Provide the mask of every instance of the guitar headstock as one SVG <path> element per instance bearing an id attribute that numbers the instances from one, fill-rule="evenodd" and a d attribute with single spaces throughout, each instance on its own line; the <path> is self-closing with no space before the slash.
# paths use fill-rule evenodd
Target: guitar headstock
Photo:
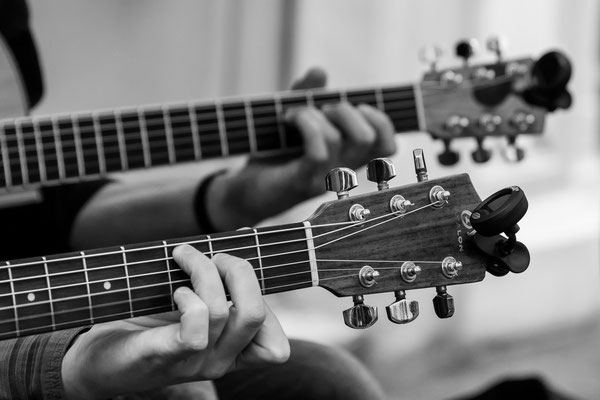
<path id="1" fill-rule="evenodd" d="M 455 139 L 470 137 L 477 141 L 477 149 L 472 154 L 473 160 L 479 163 L 488 161 L 491 155 L 490 151 L 484 148 L 483 141 L 486 137 L 507 137 L 508 145 L 505 154 L 510 161 L 520 161 L 524 156 L 523 150 L 517 147 L 515 142 L 518 135 L 542 133 L 544 126 L 544 120 L 547 113 L 558 108 L 569 108 L 572 98 L 566 89 L 571 73 L 571 67 L 569 61 L 562 53 L 554 51 L 545 54 L 537 60 L 530 58 L 503 59 L 497 43 L 488 47 L 496 52 L 498 60 L 493 63 L 473 64 L 468 61 L 473 52 L 467 41 L 457 44 L 457 54 L 464 59 L 463 65 L 457 68 L 436 69 L 437 60 L 431 62 L 431 71 L 425 74 L 419 86 L 424 110 L 425 129 L 435 138 L 443 140 L 446 149 L 439 157 L 441 164 L 452 165 L 458 161 L 458 154 L 450 149 L 450 142 Z"/>
<path id="2" fill-rule="evenodd" d="M 356 305 L 344 313 L 345 323 L 354 328 L 369 327 L 376 319 L 376 310 L 363 303 L 363 295 L 393 291 L 397 300 L 387 307 L 388 317 L 395 323 L 411 322 L 418 314 L 418 303 L 406 299 L 406 291 L 424 288 L 437 288 L 437 294 L 434 299 L 434 309 L 440 318 L 450 317 L 454 311 L 454 301 L 445 288 L 449 286 L 483 281 L 487 269 L 496 275 L 503 275 L 508 271 L 521 272 L 529 265 L 528 254 L 524 245 L 516 251 L 524 258 L 515 263 L 513 251 L 509 250 L 510 256 L 494 253 L 498 243 L 509 242 L 498 234 L 505 231 L 517 232 L 516 222 L 526 212 L 526 200 L 519 203 L 520 208 L 514 213 L 515 205 L 504 195 L 498 195 L 491 201 L 482 202 L 466 173 L 438 179 L 429 180 L 421 150 L 415 150 L 415 163 L 419 182 L 389 189 L 387 181 L 395 176 L 393 164 L 387 159 L 372 160 L 368 166 L 368 179 L 377 182 L 379 191 L 372 193 L 349 196 L 347 191 L 356 185 L 354 171 L 345 168 L 333 169 L 327 177 L 327 188 L 338 193 L 338 200 L 325 203 L 308 219 L 311 229 L 318 274 L 318 285 L 339 296 L 352 296 Z M 483 235 L 472 228 L 471 215 L 476 208 L 487 211 L 480 211 L 486 237 L 481 241 L 474 240 Z M 500 206 L 505 207 L 499 212 L 495 212 Z"/>

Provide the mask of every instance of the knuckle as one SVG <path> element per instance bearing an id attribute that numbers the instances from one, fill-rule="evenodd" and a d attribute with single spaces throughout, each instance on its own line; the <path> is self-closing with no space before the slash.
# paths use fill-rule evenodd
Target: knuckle
<path id="1" fill-rule="evenodd" d="M 217 305 L 219 306 L 214 306 L 210 308 L 209 315 L 210 320 L 214 322 L 215 321 L 224 321 L 228 320 L 230 315 L 230 311 L 228 307 L 225 305 Z"/>
<path id="2" fill-rule="evenodd" d="M 266 318 L 266 310 L 262 301 L 254 306 L 240 310 L 240 320 L 243 325 L 250 328 L 259 328 L 264 322 Z"/>

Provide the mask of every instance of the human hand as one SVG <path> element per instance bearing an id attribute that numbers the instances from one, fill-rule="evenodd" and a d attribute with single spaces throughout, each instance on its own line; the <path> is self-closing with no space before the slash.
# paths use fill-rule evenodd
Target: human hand
<path id="1" fill-rule="evenodd" d="M 67 352 L 62 362 L 62 376 L 67 397 L 71 399 L 104 399 L 127 393 L 145 391 L 184 382 L 215 379 L 232 370 L 268 363 L 282 363 L 289 357 L 289 343 L 277 319 L 264 302 L 254 270 L 247 261 L 225 254 L 217 254 L 211 260 L 190 246 L 182 245 L 174 249 L 173 256 L 178 265 L 190 276 L 193 288 L 181 287 L 174 292 L 174 300 L 180 311 L 99 324 L 79 336 Z M 229 292 L 233 304 L 229 306 L 226 298 L 225 286 Z"/>
<path id="2" fill-rule="evenodd" d="M 242 169 L 218 176 L 213 181 L 207 193 L 205 206 L 214 226 L 220 230 L 232 230 L 242 226 L 249 226 L 289 208 L 300 202 L 325 191 L 324 179 L 327 172 L 334 167 L 358 168 L 373 158 L 389 156 L 396 151 L 393 126 L 388 116 L 372 106 L 364 104 L 354 106 L 346 102 L 327 104 L 318 109 L 311 106 L 296 107 L 286 111 L 286 122 L 297 128 L 303 140 L 304 151 L 301 156 L 293 158 L 252 158 Z M 325 86 L 326 74 L 320 69 L 313 69 L 294 85 L 293 89 L 306 89 Z"/>

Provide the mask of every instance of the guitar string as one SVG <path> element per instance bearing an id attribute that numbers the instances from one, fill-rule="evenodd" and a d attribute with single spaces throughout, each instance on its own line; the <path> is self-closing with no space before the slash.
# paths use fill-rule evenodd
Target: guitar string
<path id="1" fill-rule="evenodd" d="M 63 156 L 62 161 L 66 161 L 66 157 L 67 158 L 73 159 L 73 157 L 77 158 L 77 147 L 74 135 L 74 129 L 73 131 L 66 129 L 73 134 L 73 140 L 65 140 L 61 138 L 61 147 L 68 147 L 70 146 L 75 148 L 75 152 L 63 152 Z M 46 162 L 53 161 L 58 161 L 58 155 L 56 151 L 56 146 L 52 144 L 46 144 L 42 143 L 41 148 L 42 154 L 46 149 L 53 150 L 54 154 L 44 155 L 44 159 Z M 82 149 L 80 153 L 85 157 L 87 155 L 97 155 L 93 149 L 88 149 L 87 152 L 83 150 L 83 145 L 86 144 L 98 145 L 97 140 L 89 138 L 91 139 L 80 140 L 81 145 Z M 36 142 L 36 144 L 26 145 L 19 145 L 19 144 L 15 147 L 8 146 L 8 151 L 15 151 L 15 148 L 24 147 L 26 153 L 32 149 L 37 152 L 39 147 Z M 146 134 L 149 140 L 153 137 L 158 137 L 166 139 L 166 135 L 161 134 L 159 135 L 152 135 L 148 127 L 156 127 L 155 123 L 150 123 L 146 117 Z M 133 145 L 129 144 L 127 146 L 129 151 L 143 150 L 143 143 Z M 245 135 L 239 136 L 245 139 L 247 137 L 246 133 L 247 129 L 247 123 L 245 119 L 239 127 L 239 131 L 243 131 Z M 45 132 L 50 134 L 49 136 L 54 142 L 54 128 L 50 131 L 40 131 L 39 133 L 42 140 Z M 47 173 L 55 173 L 59 170 L 58 165 L 55 169 L 55 167 L 51 165 L 46 168 Z M 151 156 L 158 157 L 167 157 L 169 152 L 163 153 L 158 153 L 150 151 Z M 116 142 L 116 146 L 105 146 L 103 141 L 103 150 L 115 149 L 120 150 L 120 146 Z M 13 166 L 17 167 L 21 166 L 19 160 L 14 159 L 10 161 L 11 168 Z M 35 140 L 35 133 L 28 137 L 26 133 L 21 133 L 22 140 L 32 139 L 32 136 Z M 159 124 L 162 124 L 163 128 L 166 124 L 164 122 L 164 115 L 161 117 L 151 117 L 152 119 L 159 118 Z M 242 106 L 238 109 L 241 111 L 243 110 L 243 114 L 235 115 L 236 116 L 247 116 L 245 112 L 245 107 Z M 412 100 L 408 101 L 413 105 L 407 109 L 409 110 L 415 110 L 414 101 L 414 96 Z M 398 109 L 389 109 L 385 111 L 389 114 L 395 113 Z M 136 135 L 136 139 L 141 139 L 140 132 L 131 133 L 131 135 Z M 109 124 L 108 127 L 112 129 L 112 128 L 116 128 L 117 124 Z M 491 85 L 492 83 L 484 82 L 483 84 L 479 84 L 479 86 Z M 122 123 L 123 128 L 128 128 L 130 124 Z M 398 91 L 410 91 L 413 89 L 398 89 Z M 235 135 L 229 135 L 228 138 L 231 139 L 236 139 Z M 185 133 L 191 138 L 192 131 Z M 392 101 L 390 99 L 386 99 L 386 104 L 390 105 L 388 104 Z M 218 124 L 212 123 L 207 125 L 214 127 Z M 187 144 L 193 143 L 193 140 L 189 141 L 186 139 Z M 134 125 L 134 127 L 139 128 L 139 122 Z M 124 138 L 125 142 L 127 139 L 126 135 L 127 134 L 123 133 Z M 493 84 L 497 84 L 498 80 L 501 80 L 501 78 L 496 78 L 497 80 Z M 115 152 L 115 158 L 119 153 L 119 151 Z M 143 155 L 140 154 L 138 158 L 142 159 Z M 192 122 L 191 119 L 187 119 L 191 125 Z M 15 138 L 12 138 L 13 142 L 17 140 L 16 136 Z M 214 134 L 215 137 L 218 138 L 219 134 Z M 233 128 L 229 130 L 233 132 L 235 131 Z M 440 90 L 447 90 L 444 88 L 440 88 Z M 180 142 L 179 145 L 183 145 L 183 142 Z M 400 111 L 407 110 L 401 108 Z M 172 130 L 175 130 L 173 126 L 171 126 Z M 221 149 L 220 144 L 217 148 Z M 392 93 L 394 92 L 388 92 L 385 94 Z M 114 159 L 115 162 L 120 160 Z M 413 111 L 412 115 L 416 115 Z M 0 134 L 4 134 L 4 132 L 0 132 Z M 95 131 L 93 128 L 91 132 Z M 204 125 L 201 126 L 205 129 Z M 304 105 L 307 102 L 303 102 Z M 207 148 L 204 145 L 203 148 Z M 4 139 L 7 140 L 6 136 Z M 422 96 L 426 97 L 427 95 Z M 506 78 L 507 80 L 510 78 Z"/>
<path id="2" fill-rule="evenodd" d="M 381 224 L 386 223 L 398 218 L 397 215 L 374 226 L 368 227 L 356 232 L 353 232 L 341 238 L 335 239 L 321 245 L 324 246 L 333 243 L 333 242 L 373 228 Z M 27 303 L 22 305 L 18 305 L 0 308 L 0 310 L 11 310 L 20 307 L 25 307 L 38 305 L 43 302 L 38 302 L 36 303 Z M 94 295 L 101 295 L 108 294 L 107 291 L 93 294 L 89 293 L 84 296 L 74 296 L 67 298 L 59 299 L 62 301 L 78 298 L 88 298 Z M 168 285 L 171 283 L 165 282 L 160 284 L 140 286 L 133 289 L 138 289 L 154 286 L 161 286 Z M 270 279 L 286 277 L 286 276 L 299 274 L 297 273 L 287 274 L 271 277 Z M 119 290 L 110 292 L 111 294 L 127 290 L 128 292 L 132 289 L 128 287 L 127 289 Z M 180 270 L 173 270 L 169 268 L 167 271 L 161 271 L 161 273 L 169 273 L 175 271 L 182 271 Z M 17 294 L 32 293 L 32 291 L 24 291 L 26 292 L 14 293 Z M 88 282 L 93 283 L 105 282 L 108 280 L 103 280 L 99 281 Z M 47 288 L 42 291 L 50 290 L 54 290 L 59 288 Z M 340 262 L 335 260 L 321 260 L 323 261 Z M 382 262 L 393 262 L 392 260 L 382 260 Z M 442 263 L 439 261 L 429 261 L 431 263 Z M 415 262 L 426 263 L 427 261 L 417 261 Z M 377 260 L 372 260 L 371 263 L 380 261 Z M 400 260 L 396 260 L 395 262 L 403 262 Z M 310 271 L 306 271 L 303 273 L 310 273 Z M 302 263 L 307 261 L 296 262 L 298 263 Z M 76 285 L 68 285 L 72 287 Z M 262 279 L 256 278 L 260 281 Z M 354 268 L 349 270 L 355 270 Z M 300 284 L 299 282 L 294 284 Z M 274 289 L 273 287 L 268 289 Z M 35 291 L 41 291 L 40 289 Z"/>
<path id="3" fill-rule="evenodd" d="M 239 232 L 250 231 L 247 233 L 242 233 L 231 236 L 213 237 L 209 235 L 199 237 L 193 240 L 176 242 L 167 244 L 163 243 L 146 246 L 137 248 L 113 250 L 92 254 L 80 254 L 48 260 L 38 259 L 34 261 L 21 262 L 13 264 L 9 262 L 5 265 L 0 266 L 0 271 L 11 269 L 13 272 L 15 268 L 36 265 L 40 265 L 75 260 L 89 259 L 96 257 L 127 254 L 141 251 L 145 251 L 159 249 L 165 249 L 165 247 L 175 247 L 184 244 L 205 244 L 242 238 L 254 238 L 258 235 L 264 235 L 277 234 L 289 232 L 305 231 L 308 227 L 312 230 L 316 228 L 326 228 L 340 226 L 338 229 L 321 233 L 313 236 L 313 240 L 319 238 L 336 233 L 362 225 L 372 223 L 391 216 L 402 217 L 410 215 L 416 212 L 434 205 L 440 203 L 439 199 L 438 201 L 426 204 L 420 207 L 401 214 L 398 212 L 392 212 L 371 218 L 365 221 L 349 221 L 306 226 L 302 224 L 299 224 L 289 228 L 279 228 L 267 231 L 258 231 L 252 228 L 240 230 L 234 232 Z M 292 243 L 305 242 L 307 238 L 297 238 L 297 239 L 275 242 L 260 244 L 261 247 L 273 246 Z M 226 252 L 258 248 L 256 244 L 249 246 L 232 248 L 219 250 L 218 252 Z M 275 254 L 271 255 L 266 255 L 260 258 L 266 258 L 279 256 L 281 254 Z M 46 276 L 46 274 L 39 275 L 25 278 L 41 278 Z M 4 283 L 9 282 L 9 280 L 1 280 L 0 283 Z M 206 254 L 218 253 L 208 251 Z M 118 264 L 118 266 L 123 266 L 126 264 Z M 96 269 L 102 269 L 105 267 L 95 268 Z"/>
<path id="4" fill-rule="evenodd" d="M 97 122 L 101 118 L 117 118 L 117 110 L 113 110 L 112 114 L 108 112 L 105 114 L 92 112 L 90 113 L 78 113 L 74 115 L 67 115 L 66 117 L 56 116 L 48 116 L 30 117 L 26 119 L 22 117 L 1 121 L 0 124 L 5 130 L 7 127 L 15 129 L 23 124 L 27 124 L 27 128 L 35 129 L 37 123 L 38 129 L 40 123 L 48 123 L 51 125 L 50 130 L 45 130 L 39 133 L 49 133 L 48 137 L 54 139 L 54 124 L 67 123 L 73 125 L 73 121 L 77 118 L 84 117 L 90 119 L 89 123 Z M 104 125 L 105 128 L 112 129 L 117 129 L 119 125 L 123 128 L 140 128 L 139 122 L 140 118 L 139 111 L 144 111 L 144 106 L 139 108 L 123 110 L 130 114 L 120 113 L 119 118 L 135 118 L 135 121 L 120 121 L 120 124 L 112 123 Z M 403 104 L 414 104 L 414 91 L 412 87 L 408 89 L 399 89 L 386 93 L 386 102 L 403 102 Z M 196 110 L 196 116 L 195 121 L 200 126 L 205 125 L 217 127 L 217 123 L 213 121 L 217 119 L 218 113 L 217 114 L 214 104 L 211 110 L 205 110 L 203 116 L 208 118 L 203 119 L 210 121 L 207 125 L 201 118 L 200 120 Z M 247 117 L 246 108 L 246 104 L 236 105 L 237 108 L 228 110 L 227 113 L 233 119 L 242 117 L 244 126 Z M 161 112 L 160 116 L 143 116 L 146 123 L 150 120 L 156 123 L 158 119 L 159 124 L 147 123 L 147 126 L 160 126 L 160 123 L 164 123 L 165 118 L 162 110 L 157 110 L 147 109 L 150 113 Z M 36 136 L 33 131 L 21 134 L 24 139 L 35 139 Z M 309 97 L 307 96 L 303 99 L 299 99 L 297 105 L 305 106 L 309 104 Z M 192 121 L 188 116 L 184 117 L 180 116 L 171 119 L 179 121 Z M 403 93 L 411 95 L 403 97 L 391 97 L 390 94 Z M 179 111 L 189 113 L 189 106 L 178 110 L 166 110 L 177 112 Z M 282 115 L 277 112 L 276 104 L 274 101 L 273 108 L 273 112 L 276 117 Z M 74 134 L 74 130 L 70 128 L 62 128 L 58 131 L 66 131 Z M 369 103 L 374 103 L 375 92 L 372 93 Z M 335 101 L 339 102 L 343 100 L 339 97 L 328 101 L 330 103 Z M 1 130 L 0 135 L 5 135 L 5 131 Z M 96 130 L 90 126 L 91 132 Z M 361 104 L 356 101 L 352 104 Z M 405 109 L 399 108 L 400 112 Z M 404 110 L 409 110 L 412 108 L 407 108 Z"/>
<path id="5" fill-rule="evenodd" d="M 13 295 L 19 295 L 40 292 L 44 292 L 48 290 L 57 290 L 72 287 L 79 287 L 123 279 L 127 277 L 95 280 L 63 285 L 16 292 L 0 295 L 0 299 L 3 297 L 10 297 Z M 378 224 L 321 244 L 311 249 L 304 249 L 270 255 L 275 257 L 312 251 L 351 236 L 376 227 L 377 226 L 395 220 L 398 216 L 383 221 Z M 175 259 L 172 257 L 164 257 L 160 258 L 140 261 L 132 263 L 116 264 L 93 269 L 92 272 L 97 272 L 98 270 L 115 269 L 122 267 L 129 267 L 135 264 L 146 264 L 156 262 L 160 263 Z M 168 269 L 142 274 L 129 275 L 127 279 L 136 278 L 144 278 L 150 276 L 173 272 L 182 272 L 182 269 L 171 269 L 169 264 Z M 254 271 L 262 271 L 285 267 L 310 262 L 305 260 L 279 264 L 273 266 L 254 268 Z M 344 262 L 403 262 L 408 260 L 373 260 L 369 261 L 361 260 L 330 260 L 328 261 Z M 12 278 L 12 282 L 19 281 L 32 281 L 36 279 L 46 279 L 46 274 L 33 277 Z M 51 274 L 53 278 L 59 275 L 67 275 L 75 273 L 81 273 L 81 271 L 67 271 L 59 273 Z M 439 261 L 412 260 L 413 262 L 426 263 L 439 263 Z M 238 248 L 220 250 L 219 252 L 229 252 L 238 251 Z M 245 260 L 251 261 L 267 257 L 250 257 Z M 289 275 L 284 274 L 275 276 L 275 278 L 282 278 Z M 304 273 L 311 272 L 306 270 Z M 328 260 L 322 259 L 323 262 Z M 5 280 L 3 283 L 9 282 Z M 291 276 L 297 273 L 292 273 Z M 0 307 L 0 310 L 4 309 Z"/>
<path id="6" fill-rule="evenodd" d="M 125 312 L 104 315 L 99 317 L 94 317 L 91 312 L 103 307 L 110 307 L 118 305 L 125 305 L 129 303 L 129 299 L 125 301 L 117 301 L 110 303 L 103 303 L 92 308 L 88 306 L 65 310 L 59 310 L 52 313 L 43 313 L 19 318 L 19 322 L 42 317 L 49 317 L 52 315 L 56 315 L 71 313 L 79 311 L 90 311 L 90 317 L 81 319 L 35 327 L 9 331 L 0 331 L 0 336 L 5 335 L 15 335 L 20 336 L 23 332 L 30 331 L 47 331 L 48 328 L 53 328 L 60 325 L 80 324 L 87 321 L 106 318 L 107 322 L 120 315 L 131 315 L 131 311 L 136 312 L 141 312 L 145 313 L 136 317 L 152 315 L 146 311 L 159 310 L 164 310 L 164 312 L 170 312 L 164 309 L 169 307 L 170 311 L 175 311 L 170 304 L 137 310 L 129 310 Z M 166 294 L 154 295 L 136 299 L 132 299 L 132 302 L 138 302 L 151 300 L 156 298 L 167 297 L 171 297 L 173 293 L 164 293 Z M 302 285 L 308 283 L 313 283 L 309 280 L 302 282 L 297 282 L 292 284 L 280 285 L 271 289 L 280 289 L 286 287 Z M 324 278 L 321 280 L 341 279 L 355 276 L 355 273 L 336 277 Z M 5 324 L 13 323 L 16 319 L 10 319 L 0 320 L 0 325 Z M 181 280 L 173 283 L 187 283 L 188 281 Z M 17 307 L 23 307 L 23 305 Z"/>

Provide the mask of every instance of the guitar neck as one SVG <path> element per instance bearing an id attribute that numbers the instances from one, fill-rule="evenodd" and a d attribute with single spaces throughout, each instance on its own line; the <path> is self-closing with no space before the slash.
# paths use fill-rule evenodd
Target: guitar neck
<path id="1" fill-rule="evenodd" d="M 268 294 L 310 287 L 318 283 L 311 239 L 312 235 L 309 222 L 254 229 L 166 241 L 72 253 L 5 262 L 0 267 L 0 340 L 73 327 L 176 310 L 172 294 L 180 286 L 192 287 L 188 277 L 173 260 L 172 251 L 177 245 L 188 243 L 208 256 L 221 252 L 226 252 L 249 261 L 253 266 L 263 294 Z"/>
<path id="2" fill-rule="evenodd" d="M 242 154 L 261 155 L 298 151 L 301 147 L 301 137 L 294 128 L 283 123 L 283 116 L 288 108 L 307 105 L 318 107 L 326 103 L 345 101 L 355 104 L 365 103 L 374 106 L 388 114 L 398 133 L 419 130 L 417 97 L 413 86 L 343 90 L 322 90 L 290 92 L 244 100 L 227 100 L 210 103 L 192 103 L 55 116 L 27 117 L 0 121 L 0 191 L 80 181 L 105 175 L 109 173 Z"/>

